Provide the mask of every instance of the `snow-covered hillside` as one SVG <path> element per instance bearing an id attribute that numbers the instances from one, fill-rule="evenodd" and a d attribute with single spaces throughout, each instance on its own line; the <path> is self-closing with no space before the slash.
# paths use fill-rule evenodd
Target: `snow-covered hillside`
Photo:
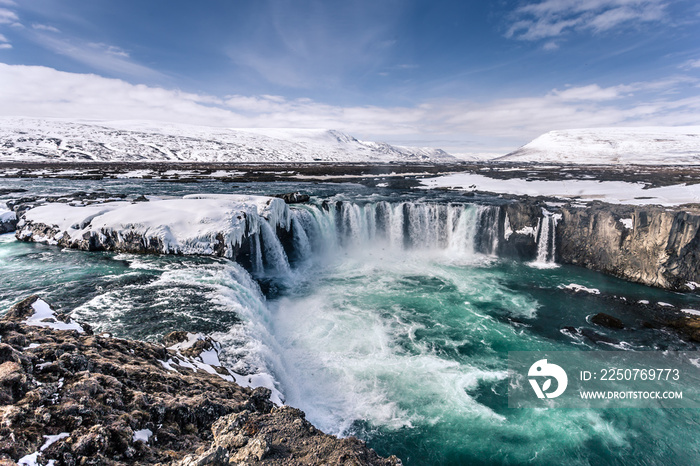
<path id="1" fill-rule="evenodd" d="M 700 125 L 690 127 L 655 127 L 576 129 L 548 132 L 515 151 L 495 160 L 500 161 L 613 165 L 629 164 L 677 165 L 700 164 Z"/>
<path id="2" fill-rule="evenodd" d="M 349 135 L 334 130 L 274 129 L 239 129 L 217 128 L 135 121 L 94 122 L 74 121 L 56 119 L 0 118 L 0 161 L 51 161 L 64 162 L 95 161 L 140 162 L 156 161 L 169 162 L 238 162 L 249 163 L 312 162 L 406 162 L 455 162 L 455 158 L 439 149 L 402 147 L 381 143 L 360 141 Z"/>

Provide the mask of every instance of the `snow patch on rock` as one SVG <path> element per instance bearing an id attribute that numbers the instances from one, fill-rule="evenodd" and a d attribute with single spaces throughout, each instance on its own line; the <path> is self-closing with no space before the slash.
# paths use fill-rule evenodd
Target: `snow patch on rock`
<path id="1" fill-rule="evenodd" d="M 595 288 L 590 288 L 580 285 L 572 283 L 573 284 L 559 286 L 560 289 L 566 289 L 571 290 L 575 292 L 584 292 L 592 294 L 599 295 L 600 294 L 600 290 Z"/>
<path id="2" fill-rule="evenodd" d="M 619 222 L 627 229 L 633 229 L 633 219 L 629 218 L 624 218 L 626 219 L 619 219 Z"/>
<path id="3" fill-rule="evenodd" d="M 51 328 L 57 330 L 75 330 L 80 333 L 84 333 L 84 328 L 79 324 L 71 319 L 67 322 L 62 322 L 56 319 L 56 314 L 45 301 L 38 299 L 31 306 L 34 310 L 34 314 L 27 319 L 24 323 L 31 326 L 44 327 Z"/>
<path id="4" fill-rule="evenodd" d="M 148 443 L 149 440 L 153 433 L 150 429 L 143 429 L 135 431 L 134 431 L 132 439 L 133 442 L 142 441 L 140 442 Z"/>
<path id="5" fill-rule="evenodd" d="M 83 206 L 53 203 L 28 210 L 20 223 L 17 234 L 19 239 L 50 244 L 70 245 L 74 242 L 94 241 L 102 245 L 111 242 L 117 243 L 142 242 L 144 247 L 157 247 L 159 252 L 169 254 L 192 254 L 233 256 L 235 248 L 241 245 L 244 238 L 259 231 L 261 223 L 268 222 L 271 226 L 289 229 L 291 218 L 288 207 L 282 199 L 264 196 L 199 194 L 177 199 L 155 200 L 143 203 L 113 202 Z"/>

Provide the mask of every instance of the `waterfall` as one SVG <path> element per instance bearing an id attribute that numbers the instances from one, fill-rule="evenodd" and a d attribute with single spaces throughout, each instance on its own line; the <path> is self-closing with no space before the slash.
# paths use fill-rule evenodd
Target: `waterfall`
<path id="1" fill-rule="evenodd" d="M 252 272 L 257 275 L 260 275 L 264 273 L 263 261 L 262 257 L 263 255 L 260 240 L 260 235 L 255 233 L 252 237 L 251 256 L 252 254 L 253 259 L 251 260 L 252 264 Z"/>
<path id="2" fill-rule="evenodd" d="M 537 254 L 536 261 L 540 263 L 546 263 L 548 260 L 549 246 L 549 233 L 551 220 L 551 216 L 545 212 L 545 216 L 540 219 L 539 224 L 539 229 L 537 241 Z"/>
<path id="3" fill-rule="evenodd" d="M 282 275 L 289 274 L 290 270 L 289 262 L 283 247 L 279 239 L 270 225 L 266 220 L 260 220 L 260 232 L 259 236 L 262 241 L 264 254 L 263 255 L 263 260 L 265 264 L 265 270 L 273 272 L 273 274 Z"/>
<path id="4" fill-rule="evenodd" d="M 292 212 L 293 229 L 303 228 L 313 250 L 333 251 L 339 247 L 366 247 L 376 245 L 397 250 L 448 250 L 468 254 L 476 252 L 477 240 L 483 230 L 487 234 L 485 253 L 494 254 L 498 245 L 498 208 L 465 204 L 436 204 L 416 202 L 389 203 L 384 201 L 362 205 L 344 200 L 314 205 L 297 206 Z"/>
<path id="5" fill-rule="evenodd" d="M 269 273 L 278 277 L 289 274 L 292 268 L 311 259 L 324 256 L 333 257 L 342 249 L 355 249 L 380 248 L 399 252 L 408 250 L 443 251 L 460 256 L 473 256 L 476 252 L 494 256 L 498 251 L 501 228 L 499 207 L 470 204 L 410 202 L 389 203 L 385 201 L 362 203 L 346 201 L 325 201 L 319 204 L 308 204 L 293 206 L 289 211 L 286 221 L 275 227 L 265 218 L 259 218 L 255 229 L 250 236 L 250 264 L 252 273 L 259 277 Z"/>
<path id="6" fill-rule="evenodd" d="M 447 225 L 448 229 L 448 250 L 460 253 L 474 253 L 477 230 L 477 221 L 479 210 L 474 206 L 470 206 L 469 208 L 453 207 L 449 209 L 448 214 L 449 220 Z"/>
<path id="7" fill-rule="evenodd" d="M 498 251 L 499 239 L 499 225 L 500 209 L 495 206 L 479 206 L 478 225 L 477 229 L 479 233 L 478 238 L 477 250 L 482 253 L 492 255 L 496 255 Z"/>
<path id="8" fill-rule="evenodd" d="M 560 214 L 553 214 L 543 208 L 542 211 L 543 215 L 538 222 L 537 251 L 537 255 L 535 261 L 531 263 L 532 266 L 540 268 L 548 268 L 557 267 L 555 262 L 556 244 L 556 225 L 559 218 L 561 218 Z"/>
<path id="9" fill-rule="evenodd" d="M 302 258 L 308 258 L 312 252 L 308 236 L 300 220 L 300 216 L 294 215 L 291 219 L 291 226 L 293 234 L 294 248 L 298 257 Z"/>

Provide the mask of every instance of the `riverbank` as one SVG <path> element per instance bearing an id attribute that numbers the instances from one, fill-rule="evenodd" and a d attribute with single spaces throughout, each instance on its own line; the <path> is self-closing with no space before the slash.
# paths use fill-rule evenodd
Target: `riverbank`
<path id="1" fill-rule="evenodd" d="M 0 439 L 0 460 L 7 464 L 173 464 L 184 465 L 263 464 L 340 464 L 395 465 L 401 463 L 395 458 L 383 459 L 355 438 L 340 439 L 325 434 L 310 424 L 300 409 L 272 404 L 268 388 L 249 389 L 236 384 L 231 373 L 218 362 L 217 343 L 208 338 L 174 331 L 160 345 L 93 334 L 90 327 L 54 312 L 49 305 L 35 295 L 14 305 L 0 321 Z"/>

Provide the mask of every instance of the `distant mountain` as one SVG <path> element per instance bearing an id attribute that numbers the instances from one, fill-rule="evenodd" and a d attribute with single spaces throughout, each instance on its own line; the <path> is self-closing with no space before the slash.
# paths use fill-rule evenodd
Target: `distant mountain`
<path id="1" fill-rule="evenodd" d="M 448 163 L 458 160 L 440 149 L 401 147 L 382 143 L 361 141 L 347 134 L 332 130 L 276 129 L 231 129 L 136 121 L 97 122 L 23 118 L 0 118 L 0 161 L 71 162 L 89 161 L 110 162 L 219 162 L 264 163 L 287 162 L 393 162 L 414 163 L 419 162 Z"/>
<path id="2" fill-rule="evenodd" d="M 635 164 L 658 165 L 700 165 L 700 125 L 690 127 L 655 127 L 576 129 L 548 132 L 515 151 L 493 160 L 499 161 L 614 165 Z"/>

